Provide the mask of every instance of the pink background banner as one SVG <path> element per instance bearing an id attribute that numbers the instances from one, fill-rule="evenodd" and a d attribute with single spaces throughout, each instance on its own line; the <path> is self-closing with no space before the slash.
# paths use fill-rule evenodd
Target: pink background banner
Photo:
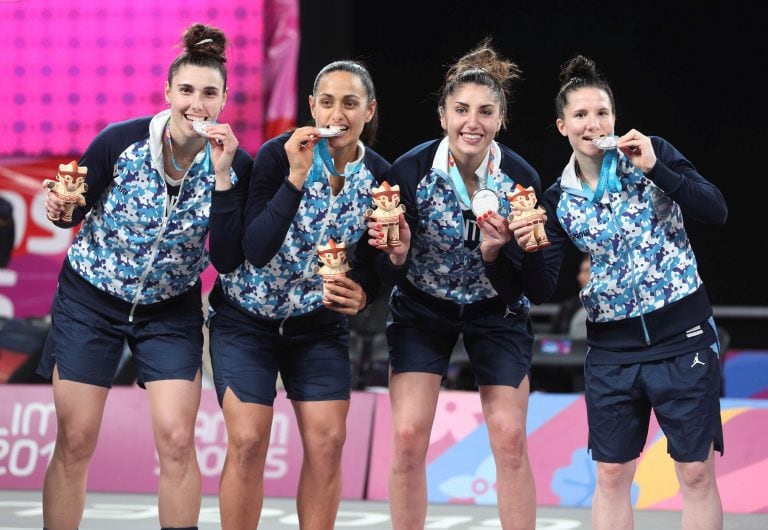
<path id="1" fill-rule="evenodd" d="M 88 486 L 90 491 L 145 493 L 156 493 L 159 467 L 153 443 L 146 393 L 142 389 L 117 387 L 110 390 L 98 444 L 89 473 Z M 1 385 L 0 390 L 0 489 L 41 489 L 45 470 L 55 443 L 56 423 L 51 386 Z M 275 404 L 273 423 L 265 471 L 265 495 L 295 497 L 302 458 L 301 440 L 291 404 L 281 391 Z M 375 395 L 354 391 L 351 401 L 347 427 L 348 431 L 343 460 L 343 499 L 361 499 L 364 495 Z M 196 428 L 196 446 L 205 494 L 216 495 L 226 452 L 226 431 L 222 414 L 213 390 L 204 390 Z"/>
<path id="2" fill-rule="evenodd" d="M 265 0 L 233 0 L 228 2 L 167 0 L 163 2 L 104 2 L 97 0 L 26 0 L 22 2 L 0 2 L 0 49 L 4 50 L 0 63 L 0 105 L 5 111 L 5 118 L 0 121 L 0 156 L 81 154 L 92 138 L 110 122 L 156 113 L 165 106 L 164 88 L 170 63 L 181 50 L 178 46 L 184 27 L 197 22 L 212 24 L 224 30 L 228 38 L 228 104 L 220 119 L 232 125 L 242 146 L 252 153 L 261 144 L 264 118 L 263 59 L 265 55 L 264 24 Z"/>
<path id="3" fill-rule="evenodd" d="M 527 430 L 531 463 L 534 470 L 538 505 L 590 507 L 595 483 L 596 467 L 587 450 L 587 426 L 585 405 L 582 394 L 536 394 L 530 398 Z M 433 503 L 495 504 L 495 468 L 477 393 L 444 391 L 440 395 L 427 461 L 428 499 Z M 733 513 L 768 513 L 768 442 L 768 400 L 721 399 L 726 452 L 724 457 L 716 456 L 718 482 L 725 511 Z M 681 510 L 682 504 L 672 461 L 666 451 L 666 439 L 653 419 L 645 450 L 640 458 L 632 491 L 633 505 L 639 509 L 658 509 Z M 369 474 L 368 499 L 386 500 L 391 447 L 391 412 L 388 395 L 380 395 L 377 404 Z"/>

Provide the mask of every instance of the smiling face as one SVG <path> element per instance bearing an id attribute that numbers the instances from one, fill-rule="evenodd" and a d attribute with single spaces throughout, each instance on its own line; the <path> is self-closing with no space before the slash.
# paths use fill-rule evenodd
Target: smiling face
<path id="1" fill-rule="evenodd" d="M 339 70 L 324 74 L 319 81 L 315 95 L 309 95 L 309 102 L 311 113 L 317 127 L 334 127 L 344 131 L 339 135 L 328 139 L 329 146 L 336 149 L 356 147 L 361 134 L 366 123 L 372 119 L 376 108 L 376 100 L 370 100 L 364 85 L 358 76 L 350 72 Z"/>
<path id="2" fill-rule="evenodd" d="M 175 138 L 182 136 L 190 137 L 198 137 L 191 124 L 195 121 L 199 120 L 208 121 L 215 121 L 220 113 L 226 100 L 226 92 L 224 88 L 224 81 L 219 70 L 213 68 L 197 66 L 187 64 L 180 67 L 173 77 L 170 84 L 166 83 L 165 95 L 171 109 L 171 131 Z"/>
<path id="3" fill-rule="evenodd" d="M 445 99 L 445 106 L 440 108 L 440 122 L 448 138 L 450 150 L 458 161 L 473 166 L 479 165 L 486 154 L 491 142 L 502 126 L 503 118 L 500 112 L 500 102 L 497 96 L 489 87 L 472 83 L 466 83 Z"/>
<path id="4" fill-rule="evenodd" d="M 563 118 L 556 119 L 556 125 L 561 134 L 567 137 L 576 154 L 594 158 L 603 156 L 604 151 L 595 147 L 592 143 L 593 139 L 613 134 L 615 125 L 615 116 L 609 95 L 602 89 L 591 87 L 583 87 L 567 93 L 567 103 L 563 109 Z"/>

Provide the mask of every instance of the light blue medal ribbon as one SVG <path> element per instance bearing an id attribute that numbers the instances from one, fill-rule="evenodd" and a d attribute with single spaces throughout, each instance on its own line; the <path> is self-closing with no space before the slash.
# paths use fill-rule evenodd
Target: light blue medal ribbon
<path id="1" fill-rule="evenodd" d="M 341 174 L 336 171 L 334 162 L 331 156 L 326 138 L 322 138 L 316 145 L 316 147 L 314 154 L 314 163 L 317 167 L 321 162 L 329 172 L 334 175 L 340 177 L 345 177 L 357 173 L 361 168 L 363 164 L 363 159 L 359 160 L 352 170 Z"/>
<path id="2" fill-rule="evenodd" d="M 453 186 L 461 201 L 467 208 L 471 207 L 471 201 L 462 177 L 454 160 L 452 153 L 449 150 L 449 161 L 448 163 L 449 173 Z M 497 184 L 492 177 L 494 157 L 492 147 L 489 154 L 488 169 L 486 178 L 482 181 L 478 181 L 478 191 L 487 188 L 496 193 L 498 188 Z"/>
<path id="3" fill-rule="evenodd" d="M 622 189 L 621 183 L 616 173 L 618 161 L 618 150 L 612 149 L 606 151 L 604 155 L 598 180 L 592 201 L 596 203 L 600 201 L 607 189 L 609 192 L 616 193 L 620 192 Z"/>

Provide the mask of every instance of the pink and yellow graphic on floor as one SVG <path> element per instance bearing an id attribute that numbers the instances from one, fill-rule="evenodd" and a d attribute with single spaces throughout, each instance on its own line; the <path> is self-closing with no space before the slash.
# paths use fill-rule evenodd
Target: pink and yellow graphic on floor
<path id="1" fill-rule="evenodd" d="M 529 454 L 534 471 L 539 505 L 585 507 L 590 506 L 596 478 L 596 466 L 587 450 L 587 421 L 583 396 L 579 394 L 533 394 L 530 400 L 527 429 Z M 427 462 L 428 498 L 433 503 L 496 504 L 495 467 L 477 393 L 443 392 L 440 396 Z M 768 513 L 768 411 L 768 401 L 725 399 L 721 401 L 726 451 L 724 457 L 716 456 L 718 482 L 725 511 L 733 513 Z M 666 451 L 666 439 L 654 419 L 651 424 L 645 450 L 639 460 L 631 497 L 635 508 L 680 510 L 682 506 L 673 463 Z M 368 487 L 368 499 L 385 500 L 391 448 L 391 414 L 388 397 L 380 396 L 377 406 Z"/>
<path id="2" fill-rule="evenodd" d="M 590 507 L 595 483 L 595 466 L 586 449 L 586 416 L 582 394 L 535 394 L 531 396 L 528 418 L 529 452 L 535 476 L 538 505 Z M 477 393 L 444 391 L 440 396 L 427 466 L 429 503 L 496 504 L 495 470 Z M 134 493 L 156 493 L 158 473 L 145 391 L 138 388 L 116 387 L 110 393 L 88 480 L 89 490 Z M 39 490 L 55 442 L 56 421 L 51 387 L 46 385 L 0 385 L 0 489 Z M 726 513 L 768 513 L 768 400 L 721 400 L 726 449 L 725 457 L 717 457 L 718 484 Z M 391 417 L 387 393 L 353 392 L 347 426 L 347 435 L 343 459 L 343 499 L 386 500 L 391 447 Z M 265 472 L 265 495 L 288 498 L 295 495 L 302 458 L 301 440 L 290 403 L 281 391 L 276 402 Z M 646 449 L 640 458 L 632 493 L 634 506 L 639 509 L 681 510 L 681 501 L 671 459 L 666 453 L 666 440 L 655 423 L 650 428 Z M 205 494 L 216 494 L 226 451 L 226 430 L 214 390 L 204 390 L 197 422 L 196 443 Z"/>

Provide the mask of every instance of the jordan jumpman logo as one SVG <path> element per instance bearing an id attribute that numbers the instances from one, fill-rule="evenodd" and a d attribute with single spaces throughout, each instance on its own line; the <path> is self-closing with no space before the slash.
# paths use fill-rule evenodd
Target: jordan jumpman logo
<path id="1" fill-rule="evenodd" d="M 707 364 L 704 362 L 699 360 L 699 352 L 696 352 L 695 357 L 691 365 L 691 369 L 692 368 L 698 364 L 704 366 Z"/>

